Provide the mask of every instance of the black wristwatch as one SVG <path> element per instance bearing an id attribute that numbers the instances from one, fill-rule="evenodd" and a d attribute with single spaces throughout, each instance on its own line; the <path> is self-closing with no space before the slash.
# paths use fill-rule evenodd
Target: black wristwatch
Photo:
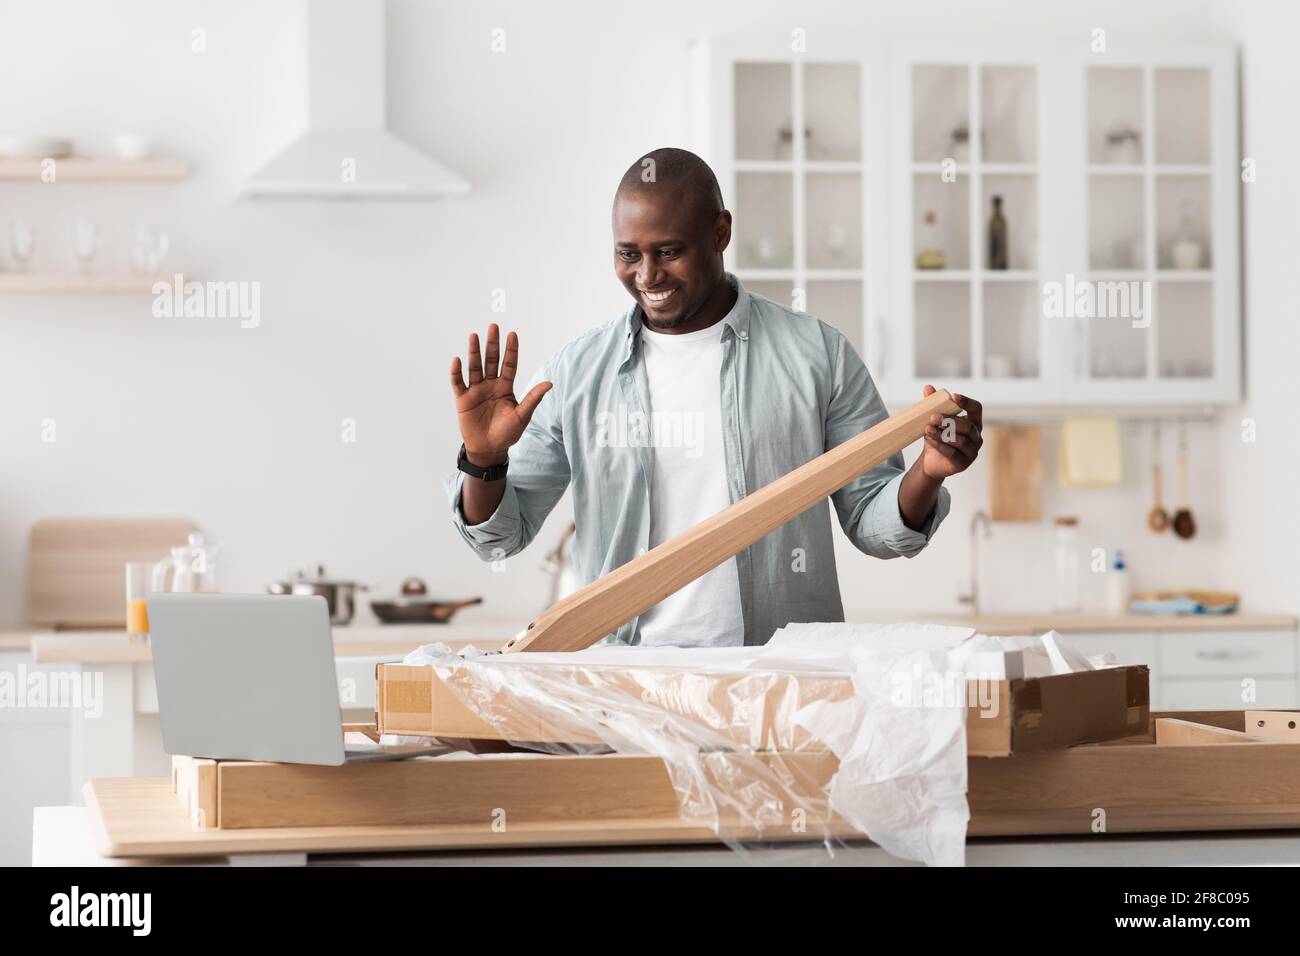
<path id="1" fill-rule="evenodd" d="M 498 464 L 485 468 L 481 468 L 473 464 L 468 460 L 465 445 L 461 445 L 457 460 L 457 469 L 472 477 L 486 481 L 494 481 L 502 479 L 506 476 L 508 465 L 508 459 Z"/>

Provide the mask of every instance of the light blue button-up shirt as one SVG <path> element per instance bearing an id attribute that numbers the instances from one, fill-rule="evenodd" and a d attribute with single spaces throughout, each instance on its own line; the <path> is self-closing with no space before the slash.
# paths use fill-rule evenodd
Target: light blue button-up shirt
<path id="1" fill-rule="evenodd" d="M 649 548 L 653 443 L 647 379 L 640 348 L 641 310 L 636 304 L 620 318 L 580 336 L 551 359 L 535 379 L 554 382 L 511 454 L 504 495 L 493 516 L 475 526 L 467 524 L 460 504 L 462 473 L 456 472 L 445 481 L 454 524 L 464 539 L 485 561 L 500 560 L 526 548 L 570 483 L 573 487 L 576 531 L 572 553 L 580 581 L 590 583 Z M 822 321 L 746 291 L 734 275 L 727 276 L 739 295 L 724 321 L 720 386 L 727 488 L 732 503 L 888 417 L 888 413 L 863 362 L 842 334 Z M 736 555 L 746 645 L 766 644 L 776 629 L 790 623 L 843 621 L 828 505 L 823 501 Z M 900 453 L 850 483 L 831 496 L 842 530 L 858 549 L 877 558 L 912 557 L 924 547 L 949 510 L 949 492 L 941 488 L 934 513 L 920 532 L 905 526 L 897 500 L 905 463 Z M 608 637 L 629 644 L 638 643 L 635 617 Z"/>

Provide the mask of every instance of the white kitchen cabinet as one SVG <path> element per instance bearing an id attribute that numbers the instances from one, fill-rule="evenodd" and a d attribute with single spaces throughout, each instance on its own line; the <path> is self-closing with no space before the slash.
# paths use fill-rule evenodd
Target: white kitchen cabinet
<path id="1" fill-rule="evenodd" d="M 1186 634 L 1167 640 L 1161 655 L 1162 671 L 1166 677 L 1293 677 L 1296 673 L 1296 639 L 1293 633 L 1282 631 L 1220 631 Z"/>
<path id="2" fill-rule="evenodd" d="M 1240 398 L 1240 319 L 1238 209 L 1241 167 L 1237 144 L 1235 50 L 1224 45 L 1125 45 L 1111 37 L 1105 53 L 1041 38 L 925 45 L 813 33 L 802 38 L 797 31 L 696 43 L 693 144 L 715 168 L 736 224 L 726 263 L 753 291 L 818 316 L 841 329 L 861 352 L 887 401 L 913 401 L 925 383 L 942 384 L 996 407 L 1205 405 Z M 990 268 L 988 226 L 994 196 L 1001 200 L 1010 257 L 1005 268 Z M 942 251 L 942 269 L 934 260 L 919 253 Z"/>
<path id="3" fill-rule="evenodd" d="M 1084 401 L 1130 403 L 1227 403 L 1240 398 L 1240 314 L 1238 209 L 1243 170 L 1237 135 L 1236 54 L 1229 46 L 1114 46 L 1104 55 L 1082 54 L 1072 67 L 1083 84 L 1084 109 L 1071 111 L 1086 136 L 1084 171 L 1072 174 L 1072 218 L 1087 225 L 1068 234 L 1070 271 L 1112 289 L 1139 289 L 1149 324 L 1104 317 L 1070 319 L 1074 361 L 1070 369 L 1070 388 Z"/>
<path id="4" fill-rule="evenodd" d="M 925 383 L 941 384 L 989 403 L 1030 404 L 1060 400 L 1053 330 L 1042 318 L 1042 282 L 1060 270 L 1060 247 L 1046 229 L 1060 219 L 1054 207 L 1069 172 L 1052 128 L 1050 62 L 1046 46 L 961 45 L 895 46 L 891 57 L 890 262 L 892 294 L 885 338 L 894 344 L 881 387 L 887 396 L 901 400 L 919 394 Z M 988 229 L 995 200 L 1001 205 L 1008 254 L 1004 269 L 992 261 Z"/>
<path id="5" fill-rule="evenodd" d="M 1118 664 L 1146 664 L 1151 670 L 1150 697 L 1152 709 L 1191 709 L 1292 708 L 1300 706 L 1300 660 L 1295 629 L 1133 632 L 1126 631 L 1078 632 L 1062 629 L 1063 638 L 1087 657 L 1110 653 Z M 1255 694 L 1254 701 L 1242 697 Z"/>
<path id="6" fill-rule="evenodd" d="M 1214 680 L 1166 680 L 1161 685 L 1162 710 L 1204 710 L 1287 709 L 1296 707 L 1296 684 L 1294 676 L 1268 678 L 1230 678 Z"/>

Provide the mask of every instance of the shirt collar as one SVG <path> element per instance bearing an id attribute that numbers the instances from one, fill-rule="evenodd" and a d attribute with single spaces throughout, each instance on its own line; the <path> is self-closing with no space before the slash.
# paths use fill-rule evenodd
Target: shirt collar
<path id="1" fill-rule="evenodd" d="M 723 274 L 737 293 L 736 302 L 721 322 L 730 328 L 735 336 L 743 341 L 748 338 L 752 309 L 752 297 L 735 275 L 728 272 Z M 624 318 L 626 347 L 624 354 L 625 361 L 633 356 L 642 326 L 642 309 L 638 303 L 629 309 Z"/>

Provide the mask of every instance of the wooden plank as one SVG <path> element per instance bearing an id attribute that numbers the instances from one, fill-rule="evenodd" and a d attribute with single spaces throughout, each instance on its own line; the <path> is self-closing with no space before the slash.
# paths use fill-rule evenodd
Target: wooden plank
<path id="1" fill-rule="evenodd" d="M 89 780 L 82 790 L 96 847 L 102 855 L 112 858 L 149 856 L 180 857 L 246 853 L 302 852 L 327 853 L 489 849 L 568 846 L 716 843 L 719 836 L 708 827 L 670 819 L 586 821 L 575 823 L 517 823 L 494 829 L 491 822 L 467 824 L 294 827 L 194 831 L 182 809 L 174 803 L 165 778 L 117 778 Z M 793 833 L 773 833 L 771 839 L 808 839 L 808 835 Z M 844 834 L 854 832 L 845 824 Z"/>
<path id="2" fill-rule="evenodd" d="M 1244 716 L 1245 729 L 1253 736 L 1267 739 L 1287 741 L 1300 743 L 1300 712 L 1290 711 L 1261 711 L 1247 710 Z"/>
<path id="3" fill-rule="evenodd" d="M 1016 756 L 1001 761 L 970 761 L 968 767 L 968 793 L 973 819 L 988 814 L 1011 814 L 1046 811 L 1075 813 L 1075 829 L 1054 832 L 1087 832 L 1082 819 L 1095 810 L 1159 811 L 1199 821 L 1211 828 L 1218 808 L 1232 808 L 1244 818 L 1300 803 L 1300 745 L 1263 742 L 1248 746 L 1228 747 L 1217 745 L 1161 746 L 1152 744 L 1078 747 Z"/>
<path id="4" fill-rule="evenodd" d="M 1157 745 L 1168 746 L 1209 745 L 1261 742 L 1264 738 L 1238 731 L 1176 718 L 1160 718 L 1155 721 L 1155 737 Z"/>
<path id="5" fill-rule="evenodd" d="M 220 761 L 217 766 L 220 828 L 498 823 L 505 827 L 517 822 L 577 822 L 582 820 L 677 819 L 682 815 L 679 799 L 664 763 L 659 757 L 621 754 L 585 755 L 499 754 L 429 760 L 353 763 L 331 768 L 261 762 Z M 704 754 L 698 758 L 703 787 L 735 793 L 767 786 L 772 793 L 808 794 L 808 803 L 820 803 L 820 816 L 826 816 L 824 795 L 839 762 L 831 752 L 736 754 Z M 762 821 L 768 827 L 790 827 L 790 807 L 764 806 Z M 817 814 L 818 806 L 803 805 L 804 813 Z M 727 820 L 731 827 L 754 821 Z"/>
<path id="6" fill-rule="evenodd" d="M 940 390 L 765 486 L 700 523 L 643 554 L 561 600 L 528 625 L 526 632 L 507 643 L 502 651 L 575 651 L 589 646 L 808 509 L 921 437 L 933 414 L 955 414 L 960 410 L 946 390 Z"/>
<path id="7" fill-rule="evenodd" d="M 481 758 L 445 761 L 443 783 L 471 801 L 468 808 L 447 799 L 445 809 L 453 822 L 396 824 L 389 820 L 363 825 L 194 829 L 184 808 L 173 797 L 166 779 L 91 780 L 84 790 L 100 852 L 110 856 L 184 856 L 245 852 L 336 852 L 711 842 L 718 836 L 707 826 L 673 817 L 663 769 L 653 770 L 653 758 L 630 755 L 556 756 L 537 754 L 495 760 L 541 771 L 508 768 L 509 785 L 499 790 L 481 774 Z M 969 836 L 1079 834 L 1300 828 L 1300 744 L 1265 741 L 1248 747 L 1128 745 L 1079 747 L 994 760 L 968 761 Z M 828 764 L 800 763 L 817 755 L 786 754 L 780 759 L 802 775 L 797 788 L 815 796 L 824 785 Z M 412 816 L 443 813 L 436 794 L 420 797 L 412 790 L 395 798 Z M 290 819 L 290 806 L 304 807 L 301 792 L 280 806 L 263 795 L 257 797 L 261 810 Z M 608 813 L 612 802 L 639 782 L 653 792 L 636 794 L 624 817 Z M 805 836 L 820 839 L 824 810 L 813 800 Z M 774 826 L 764 832 L 764 839 L 799 839 L 788 827 Z M 832 833 L 853 837 L 852 829 L 833 819 L 827 826 Z M 471 792 L 471 779 L 492 792 Z M 499 807 L 505 810 L 504 827 L 492 812 Z M 617 768 L 612 774 L 591 772 L 591 768 Z M 729 833 L 743 840 L 743 827 Z M 371 770 L 389 765 L 356 765 Z M 725 762 L 712 772 L 725 773 Z M 532 792 L 538 781 L 544 792 Z"/>

